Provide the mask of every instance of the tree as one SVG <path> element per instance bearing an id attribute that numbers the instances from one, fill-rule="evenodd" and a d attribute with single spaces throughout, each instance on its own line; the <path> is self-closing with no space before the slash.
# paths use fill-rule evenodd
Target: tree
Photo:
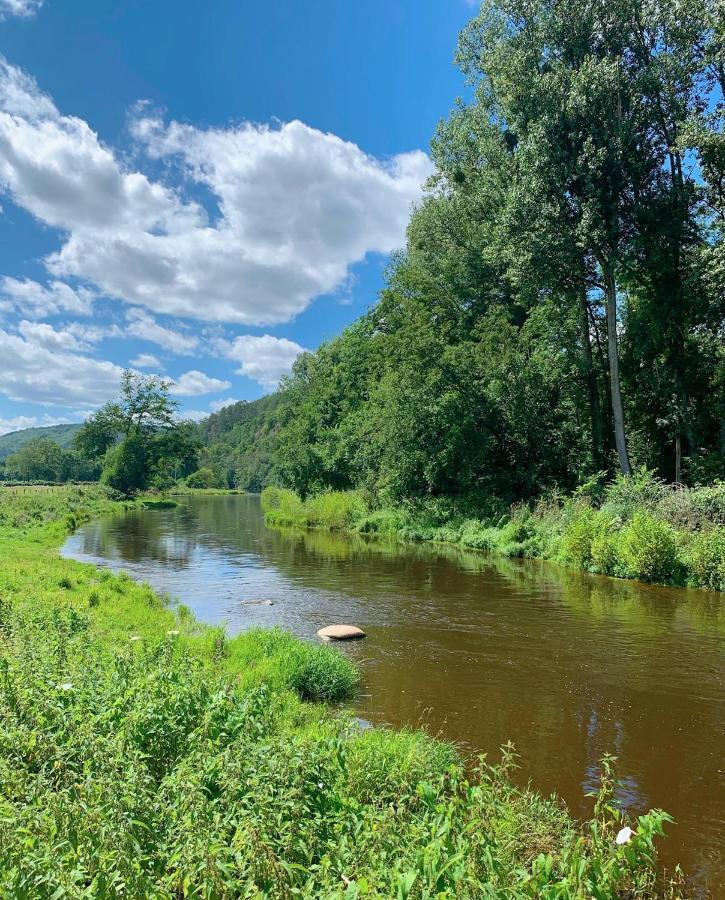
<path id="1" fill-rule="evenodd" d="M 179 478 L 196 469 L 198 462 L 199 442 L 195 425 L 174 419 L 178 403 L 168 397 L 170 383 L 156 376 L 146 376 L 128 370 L 122 373 L 120 399 L 108 403 L 87 419 L 77 435 L 75 444 L 78 450 L 89 458 L 103 460 L 102 480 L 126 494 L 153 485 L 165 489 Z"/>
<path id="2" fill-rule="evenodd" d="M 30 442 L 9 457 L 6 462 L 6 470 L 12 476 L 21 480 L 36 481 L 63 481 L 65 476 L 65 463 L 63 449 L 53 440 L 40 438 Z"/>
<path id="3" fill-rule="evenodd" d="M 148 455 L 148 443 L 140 433 L 131 433 L 120 442 L 108 450 L 104 463 L 101 479 L 103 483 L 125 494 L 131 494 L 137 491 L 145 489 L 149 484 L 150 471 Z"/>

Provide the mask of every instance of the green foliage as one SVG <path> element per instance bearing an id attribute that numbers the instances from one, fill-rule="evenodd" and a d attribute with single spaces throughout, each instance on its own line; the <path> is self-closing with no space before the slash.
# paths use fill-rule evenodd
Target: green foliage
<path id="1" fill-rule="evenodd" d="M 666 583 L 679 580 L 679 563 L 675 535 L 672 529 L 665 523 L 644 512 L 636 512 L 628 525 L 623 528 L 618 543 L 618 558 L 621 563 L 623 575 L 644 581 Z"/>
<path id="2" fill-rule="evenodd" d="M 364 498 L 358 493 L 352 492 L 329 491 L 309 497 L 305 502 L 292 490 L 270 486 L 262 492 L 261 501 L 267 523 L 282 526 L 290 526 L 320 528 L 331 530 L 353 530 L 357 528 L 370 528 L 370 523 L 367 519 L 368 507 Z"/>
<path id="3" fill-rule="evenodd" d="M 725 526 L 716 526 L 693 534 L 683 547 L 683 556 L 692 583 L 716 591 L 725 591 Z"/>
<path id="4" fill-rule="evenodd" d="M 199 488 L 201 489 L 216 488 L 224 486 L 219 478 L 212 469 L 205 467 L 189 474 L 186 479 L 186 485 L 190 488 Z"/>
<path id="5" fill-rule="evenodd" d="M 225 407 L 202 421 L 198 426 L 200 436 L 204 444 L 200 458 L 202 466 L 212 468 L 223 487 L 234 487 L 253 492 L 259 492 L 274 480 L 277 471 L 272 457 L 277 444 L 277 415 L 281 395 L 273 394 L 252 402 L 242 401 Z"/>
<path id="6" fill-rule="evenodd" d="M 139 490 L 143 490 L 148 486 L 150 474 L 149 468 L 148 447 L 147 443 L 140 434 L 133 433 L 119 443 L 110 448 L 107 452 L 101 477 L 102 483 L 124 494 L 129 495 Z"/>
<path id="7" fill-rule="evenodd" d="M 21 449 L 28 443 L 40 439 L 51 440 L 58 444 L 63 450 L 71 449 L 76 434 L 81 427 L 80 424 L 69 423 L 58 425 L 29 428 L 0 435 L 0 464 L 11 455 Z"/>

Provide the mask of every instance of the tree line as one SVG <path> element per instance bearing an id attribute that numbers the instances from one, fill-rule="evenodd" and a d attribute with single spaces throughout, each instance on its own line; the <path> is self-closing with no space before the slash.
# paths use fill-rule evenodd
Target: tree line
<path id="1" fill-rule="evenodd" d="M 725 7 L 716 0 L 688 0 L 675 4 L 651 0 L 489 0 L 461 34 L 456 58 L 471 87 L 472 100 L 458 102 L 432 138 L 435 173 L 409 223 L 406 247 L 392 260 L 378 304 L 339 337 L 298 359 L 275 412 L 274 477 L 304 495 L 323 489 L 366 488 L 390 501 L 424 495 L 482 493 L 515 500 L 554 488 L 568 490 L 594 471 L 629 472 L 644 465 L 671 481 L 698 483 L 725 475 L 725 133 Z"/>

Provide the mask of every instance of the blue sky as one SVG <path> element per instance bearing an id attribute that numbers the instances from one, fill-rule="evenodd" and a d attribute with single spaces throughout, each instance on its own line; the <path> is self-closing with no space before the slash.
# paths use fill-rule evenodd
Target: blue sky
<path id="1" fill-rule="evenodd" d="M 165 375 L 184 412 L 197 417 L 233 399 L 252 399 L 271 389 L 302 347 L 311 349 L 338 333 L 374 302 L 389 253 L 402 243 L 407 216 L 431 167 L 426 153 L 436 124 L 466 88 L 452 60 L 458 33 L 475 10 L 468 0 L 306 0 L 270 0 L 262 4 L 219 0 L 0 0 L 0 427 L 0 431 L 78 419 L 114 395 L 123 366 Z"/>

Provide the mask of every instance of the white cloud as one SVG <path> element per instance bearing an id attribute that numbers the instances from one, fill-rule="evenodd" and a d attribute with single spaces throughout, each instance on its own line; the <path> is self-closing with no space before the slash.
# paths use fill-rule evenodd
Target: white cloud
<path id="1" fill-rule="evenodd" d="M 89 326 L 74 322 L 57 329 L 46 323 L 31 322 L 27 320 L 21 320 L 18 326 L 18 331 L 28 341 L 51 350 L 82 351 L 89 351 L 98 343 L 106 337 L 119 337 L 123 333 L 114 325 L 106 327 Z"/>
<path id="2" fill-rule="evenodd" d="M 231 387 L 231 382 L 211 377 L 197 370 L 190 370 L 179 377 L 179 378 L 172 381 L 169 391 L 170 394 L 176 396 L 199 396 L 205 394 L 223 391 Z"/>
<path id="3" fill-rule="evenodd" d="M 34 15 L 39 10 L 43 3 L 43 0 L 0 0 L 0 19 L 12 16 L 27 17 Z"/>
<path id="4" fill-rule="evenodd" d="M 86 409 L 90 406 L 99 405 L 113 398 L 118 391 L 122 369 L 112 363 L 44 346 L 35 339 L 27 339 L 0 329 L 0 358 L 2 362 L 0 373 L 0 392 L 12 400 L 20 402 L 28 402 Z"/>
<path id="5" fill-rule="evenodd" d="M 222 409 L 235 404 L 239 402 L 239 400 L 235 398 L 230 397 L 210 402 L 209 407 L 212 412 L 217 412 Z"/>
<path id="6" fill-rule="evenodd" d="M 354 144 L 295 121 L 274 128 L 246 123 L 224 129 L 201 129 L 148 117 L 135 120 L 135 135 L 150 157 L 176 161 L 185 186 L 203 185 L 217 202 L 213 222 L 200 204 L 184 200 L 181 194 L 124 166 L 118 156 L 101 142 L 85 121 L 61 114 L 28 76 L 5 63 L 0 72 L 0 185 L 13 200 L 45 223 L 64 231 L 62 247 L 45 261 L 57 278 L 76 277 L 92 283 L 102 293 L 157 312 L 211 321 L 247 324 L 279 323 L 291 319 L 320 294 L 332 292 L 345 281 L 350 266 L 370 252 L 386 253 L 402 244 L 410 206 L 420 195 L 420 185 L 432 170 L 429 158 L 419 150 L 383 161 L 370 157 Z"/>
<path id="7" fill-rule="evenodd" d="M 191 335 L 185 335 L 160 325 L 153 317 L 143 310 L 136 307 L 127 310 L 127 334 L 156 344 L 178 355 L 187 355 L 192 353 L 198 345 L 198 339 Z"/>
<path id="8" fill-rule="evenodd" d="M 270 335 L 256 336 L 237 336 L 232 342 L 221 340 L 216 341 L 217 349 L 227 357 L 240 363 L 240 367 L 235 371 L 256 381 L 264 388 L 270 390 L 275 388 L 282 376 L 289 373 L 295 360 L 300 353 L 306 352 L 302 346 L 285 338 L 277 338 Z"/>
<path id="9" fill-rule="evenodd" d="M 141 353 L 130 362 L 130 365 L 143 369 L 162 369 L 163 367 L 158 358 L 151 354 Z"/>
<path id="10" fill-rule="evenodd" d="M 23 429 L 37 427 L 43 427 L 62 424 L 68 424 L 72 422 L 81 421 L 84 416 L 81 413 L 77 415 L 73 414 L 69 416 L 57 417 L 46 415 L 41 417 L 35 416 L 28 416 L 22 415 L 10 418 L 0 418 L 0 435 L 6 434 Z"/>
<path id="11" fill-rule="evenodd" d="M 94 297 L 92 292 L 84 288 L 74 289 L 61 281 L 52 281 L 47 287 L 30 279 L 19 279 L 3 276 L 0 280 L 0 308 L 10 307 L 31 318 L 38 318 L 63 312 L 84 316 L 91 314 Z"/>

